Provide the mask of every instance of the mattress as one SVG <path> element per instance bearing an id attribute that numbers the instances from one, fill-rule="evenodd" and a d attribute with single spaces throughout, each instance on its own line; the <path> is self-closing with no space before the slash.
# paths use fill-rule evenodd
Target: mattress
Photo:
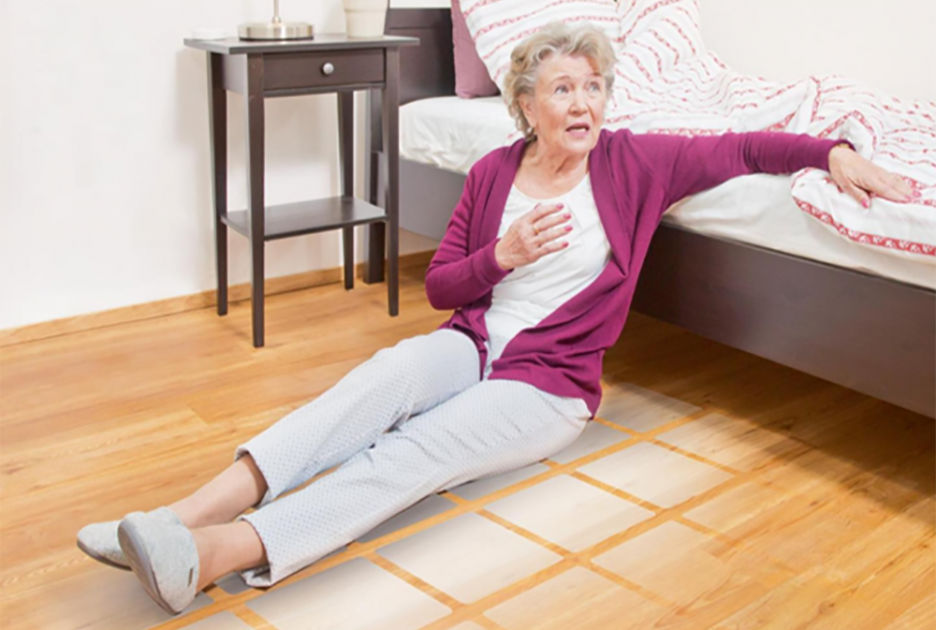
<path id="1" fill-rule="evenodd" d="M 791 197 L 789 176 L 755 174 L 735 178 L 717 187 L 687 198 L 672 206 L 663 217 L 663 221 L 699 233 L 745 243 L 930 289 L 936 289 L 936 260 L 932 257 L 899 257 L 877 247 L 858 243 L 845 239 L 799 209 Z M 500 97 L 465 99 L 453 96 L 418 100 L 400 108 L 400 154 L 403 158 L 465 174 L 480 157 L 515 138 L 516 127 Z"/>

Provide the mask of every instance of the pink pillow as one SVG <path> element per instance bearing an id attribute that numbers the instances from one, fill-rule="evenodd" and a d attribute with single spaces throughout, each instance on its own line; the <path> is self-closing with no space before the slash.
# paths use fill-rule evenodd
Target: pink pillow
<path id="1" fill-rule="evenodd" d="M 470 98 L 492 96 L 499 94 L 499 90 L 497 86 L 491 79 L 485 66 L 478 55 L 474 42 L 469 33 L 466 22 L 460 7 L 460 0 L 451 0 L 451 10 L 453 29 L 455 84 L 455 93 L 462 98 Z"/>

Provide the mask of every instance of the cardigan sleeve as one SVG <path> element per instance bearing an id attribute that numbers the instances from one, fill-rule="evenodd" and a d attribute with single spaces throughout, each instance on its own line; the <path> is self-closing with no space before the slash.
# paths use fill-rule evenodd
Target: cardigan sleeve
<path id="1" fill-rule="evenodd" d="M 468 236 L 480 178 L 477 165 L 469 172 L 462 195 L 454 210 L 442 240 L 427 269 L 425 283 L 427 297 L 431 305 L 438 310 L 456 309 L 474 302 L 492 290 L 494 286 L 511 272 L 498 266 L 494 251 L 499 237 L 478 250 L 469 253 Z"/>
<path id="2" fill-rule="evenodd" d="M 736 176 L 756 173 L 789 174 L 807 167 L 828 170 L 828 154 L 835 145 L 845 143 L 854 148 L 850 142 L 840 139 L 820 139 L 809 135 L 780 132 L 751 132 L 739 133 L 729 132 L 715 136 L 696 136 L 692 137 L 649 134 L 634 137 L 653 175 L 664 190 L 665 202 L 661 212 L 685 197 L 714 187 Z"/>

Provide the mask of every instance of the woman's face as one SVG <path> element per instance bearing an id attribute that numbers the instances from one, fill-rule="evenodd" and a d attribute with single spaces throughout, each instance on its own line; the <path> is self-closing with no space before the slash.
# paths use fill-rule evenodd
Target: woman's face
<path id="1" fill-rule="evenodd" d="M 607 95 L 604 79 L 591 60 L 583 56 L 554 55 L 541 62 L 533 96 L 525 95 L 520 97 L 521 106 L 528 121 L 536 132 L 538 141 L 548 150 L 576 154 L 587 154 L 596 145 L 604 118 Z"/>

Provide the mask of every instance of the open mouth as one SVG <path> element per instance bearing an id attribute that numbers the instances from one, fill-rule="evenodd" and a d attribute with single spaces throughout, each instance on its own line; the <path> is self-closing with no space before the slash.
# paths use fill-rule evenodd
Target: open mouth
<path id="1" fill-rule="evenodd" d="M 587 136 L 590 131 L 591 127 L 588 123 L 584 122 L 578 122 L 580 123 L 575 123 L 567 127 L 566 131 L 576 137 L 583 137 Z"/>

